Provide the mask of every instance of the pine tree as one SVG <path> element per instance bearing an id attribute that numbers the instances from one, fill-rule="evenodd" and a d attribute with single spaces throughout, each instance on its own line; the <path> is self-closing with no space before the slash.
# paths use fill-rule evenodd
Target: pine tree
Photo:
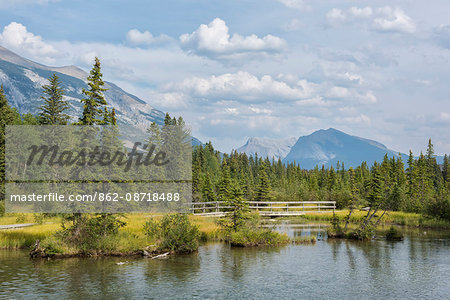
<path id="1" fill-rule="evenodd" d="M 449 162 L 449 158 L 447 154 L 445 154 L 443 164 L 443 169 L 442 173 L 443 173 L 444 182 L 450 182 L 450 175 Z"/>
<path id="2" fill-rule="evenodd" d="M 408 189 L 407 193 L 410 199 L 412 199 L 411 198 L 413 194 L 413 189 L 414 185 L 413 180 L 414 164 L 415 162 L 413 154 L 411 150 L 409 152 L 408 163 L 408 167 L 406 170 L 406 176 L 408 184 Z"/>
<path id="3" fill-rule="evenodd" d="M 202 191 L 202 200 L 206 202 L 212 202 L 216 201 L 216 196 L 213 187 L 210 176 L 211 177 L 209 173 L 206 173 L 204 176 L 202 186 L 201 193 Z"/>
<path id="4" fill-rule="evenodd" d="M 71 117 L 63 112 L 70 107 L 67 101 L 63 100 L 64 90 L 61 86 L 61 83 L 58 76 L 54 73 L 49 79 L 49 84 L 43 86 L 43 93 L 47 95 L 40 98 L 44 100 L 44 104 L 40 108 L 41 112 L 40 113 L 41 123 L 47 125 L 65 125 L 70 118 Z"/>
<path id="5" fill-rule="evenodd" d="M 218 200 L 221 201 L 228 201 L 232 196 L 232 186 L 230 175 L 230 171 L 226 160 L 224 159 L 222 164 L 220 180 L 219 181 L 217 190 L 218 192 Z"/>
<path id="6" fill-rule="evenodd" d="M 255 198 L 256 201 L 270 201 L 271 197 L 270 198 L 270 193 L 271 189 L 268 177 L 266 170 L 266 166 L 263 162 L 260 167 L 258 174 L 258 185 L 256 189 Z"/>
<path id="7" fill-rule="evenodd" d="M 101 108 L 107 104 L 103 92 L 108 89 L 103 88 L 104 84 L 102 77 L 101 69 L 101 65 L 99 60 L 96 56 L 93 67 L 90 72 L 90 76 L 87 78 L 88 82 L 89 90 L 83 89 L 82 93 L 87 97 L 80 100 L 83 104 L 83 113 L 78 123 L 80 125 L 86 125 L 103 124 L 105 119 L 101 119 L 102 115 L 104 118 L 104 109 Z"/>

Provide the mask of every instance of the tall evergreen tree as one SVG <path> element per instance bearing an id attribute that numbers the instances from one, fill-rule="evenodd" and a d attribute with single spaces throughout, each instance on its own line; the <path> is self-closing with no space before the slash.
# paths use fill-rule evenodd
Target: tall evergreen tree
<path id="1" fill-rule="evenodd" d="M 226 160 L 224 160 L 222 164 L 220 180 L 219 181 L 217 190 L 218 192 L 218 200 L 221 201 L 227 201 L 232 198 L 233 193 L 232 188 L 232 184 L 231 180 L 229 167 Z"/>
<path id="2" fill-rule="evenodd" d="M 47 96 L 40 96 L 44 100 L 44 104 L 40 108 L 41 112 L 39 114 L 41 119 L 41 123 L 47 125 L 65 125 L 70 118 L 71 117 L 63 112 L 68 109 L 69 105 L 67 101 L 63 100 L 64 90 L 61 86 L 61 83 L 58 76 L 54 73 L 49 79 L 49 84 L 43 86 L 43 93 Z"/>
<path id="3" fill-rule="evenodd" d="M 447 154 L 445 154 L 443 164 L 443 168 L 442 172 L 443 174 L 444 182 L 450 182 L 450 175 L 449 162 L 449 158 Z"/>
<path id="4" fill-rule="evenodd" d="M 103 107 L 108 104 L 107 103 L 103 94 L 103 92 L 107 90 L 103 87 L 104 83 L 102 78 L 103 74 L 101 72 L 101 64 L 99 59 L 95 56 L 95 62 L 90 72 L 90 76 L 87 78 L 88 82 L 89 89 L 83 89 L 83 94 L 87 97 L 80 100 L 83 104 L 83 112 L 78 124 L 85 125 L 104 124 L 104 111 Z"/>
<path id="5" fill-rule="evenodd" d="M 255 196 L 255 200 L 258 201 L 270 201 L 271 198 L 270 195 L 271 188 L 266 170 L 266 166 L 263 162 L 260 167 L 258 174 L 258 185 L 256 189 Z"/>
<path id="6" fill-rule="evenodd" d="M 4 200 L 5 194 L 5 140 L 5 133 L 6 125 L 12 125 L 20 123 L 20 116 L 16 109 L 12 108 L 9 104 L 7 99 L 2 84 L 0 87 L 0 202 Z M 0 217 L 4 212 L 2 202 L 0 205 Z"/>

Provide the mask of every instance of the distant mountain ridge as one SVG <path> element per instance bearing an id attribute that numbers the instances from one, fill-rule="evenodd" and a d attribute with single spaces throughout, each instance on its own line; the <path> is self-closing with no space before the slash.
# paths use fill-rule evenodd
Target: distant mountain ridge
<path id="1" fill-rule="evenodd" d="M 400 155 L 405 163 L 408 157 L 406 154 L 401 154 L 397 151 L 389 149 L 384 145 L 376 141 L 355 136 L 350 135 L 333 128 L 317 130 L 309 135 L 300 137 L 293 145 L 289 147 L 289 151 L 284 157 L 280 155 L 284 163 L 298 163 L 303 168 L 308 169 L 312 169 L 317 166 L 335 167 L 339 161 L 347 168 L 352 167 L 358 167 L 364 160 L 370 166 L 376 161 L 381 163 L 386 153 L 390 157 L 397 157 Z M 273 153 L 285 153 L 286 147 L 278 140 L 271 140 L 270 147 L 260 143 L 252 142 L 267 139 L 250 138 L 248 142 L 237 150 L 239 152 L 244 152 L 250 155 L 256 153 L 261 157 L 274 157 Z M 436 157 L 438 162 L 442 162 L 443 157 Z M 266 155 L 268 147 L 271 155 Z"/>
<path id="2" fill-rule="evenodd" d="M 87 87 L 86 80 L 88 74 L 84 71 L 74 66 L 58 67 L 49 67 L 24 58 L 0 46 L 0 83 L 4 85 L 5 92 L 12 106 L 16 107 L 21 113 L 36 113 L 40 105 L 42 105 L 42 85 L 48 83 L 47 79 L 54 73 L 58 75 L 66 92 L 65 99 L 69 102 L 70 108 L 67 113 L 75 119 L 81 114 L 82 106 L 79 100 L 83 97 L 82 89 Z M 126 92 L 112 82 L 105 82 L 105 86 L 108 90 L 104 94 L 109 106 L 114 107 L 120 123 L 137 127 L 143 130 L 146 129 L 151 122 L 155 122 L 159 124 L 163 123 L 165 114 L 137 97 Z"/>
<path id="3" fill-rule="evenodd" d="M 256 152 L 260 157 L 266 157 L 278 159 L 282 159 L 290 152 L 291 148 L 295 143 L 297 139 L 293 137 L 279 140 L 275 139 L 259 138 L 253 137 L 249 138 L 245 145 L 244 145 L 236 150 L 240 153 L 245 153 L 250 156 L 250 155 L 254 156 Z"/>
<path id="4" fill-rule="evenodd" d="M 376 161 L 380 162 L 386 153 L 390 157 L 394 156 L 398 158 L 399 152 L 388 149 L 385 145 L 375 141 L 359 137 L 349 135 L 333 128 L 325 130 L 319 130 L 307 136 L 300 137 L 283 161 L 288 163 L 297 162 L 304 168 L 310 169 L 316 166 L 324 165 L 327 167 L 332 166 L 336 166 L 337 162 L 344 163 L 346 167 L 355 167 L 359 165 L 364 161 L 371 165 Z M 403 159 L 407 156 L 402 154 Z"/>

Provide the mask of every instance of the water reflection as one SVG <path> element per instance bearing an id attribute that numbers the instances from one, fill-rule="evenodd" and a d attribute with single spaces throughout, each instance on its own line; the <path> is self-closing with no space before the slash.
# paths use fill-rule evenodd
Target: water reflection
<path id="1" fill-rule="evenodd" d="M 130 299 L 135 298 L 265 298 L 272 297 L 292 299 L 297 298 L 340 298 L 347 299 L 376 298 L 446 298 L 450 293 L 448 278 L 450 271 L 450 242 L 449 232 L 407 232 L 405 241 L 392 243 L 381 239 L 368 242 L 341 240 L 318 241 L 315 245 L 289 245 L 284 247 L 255 249 L 233 248 L 221 243 L 212 243 L 202 246 L 197 254 L 176 256 L 163 260 L 111 258 L 68 259 L 62 260 L 30 260 L 25 252 L 0 250 L 0 298 L 64 298 L 81 299 L 97 297 Z M 279 229 L 291 236 L 317 235 L 323 233 L 323 228 L 290 226 Z M 119 261 L 129 260 L 125 265 L 115 265 Z"/>

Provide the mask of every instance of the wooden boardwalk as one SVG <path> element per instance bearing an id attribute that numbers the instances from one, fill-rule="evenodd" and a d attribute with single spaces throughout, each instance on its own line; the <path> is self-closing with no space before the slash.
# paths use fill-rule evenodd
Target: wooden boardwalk
<path id="1" fill-rule="evenodd" d="M 284 202 L 274 201 L 247 201 L 249 210 L 257 211 L 260 215 L 270 217 L 295 216 L 304 215 L 310 213 L 315 213 L 334 212 L 336 208 L 336 201 L 288 201 Z M 217 217 L 226 215 L 232 208 L 224 202 L 217 201 L 215 202 L 195 202 L 191 203 L 191 212 L 195 215 L 210 216 Z"/>

